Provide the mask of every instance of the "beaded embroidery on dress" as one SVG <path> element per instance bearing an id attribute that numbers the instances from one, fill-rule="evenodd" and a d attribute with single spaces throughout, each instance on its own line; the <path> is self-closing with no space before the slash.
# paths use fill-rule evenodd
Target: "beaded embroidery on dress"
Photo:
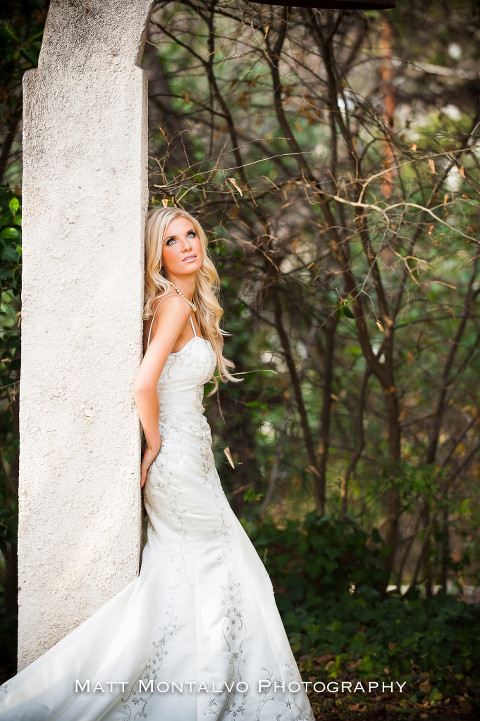
<path id="1" fill-rule="evenodd" d="M 225 721 L 315 721 L 312 711 L 276 605 L 271 580 L 256 550 L 229 505 L 214 464 L 211 433 L 202 405 L 204 384 L 212 378 L 217 358 L 209 341 L 196 335 L 192 320 L 193 338 L 176 353 L 170 353 L 159 380 L 161 450 L 148 471 L 143 498 L 148 517 L 147 542 L 143 550 L 140 575 L 92 616 L 0 688 L 0 721 Z"/>

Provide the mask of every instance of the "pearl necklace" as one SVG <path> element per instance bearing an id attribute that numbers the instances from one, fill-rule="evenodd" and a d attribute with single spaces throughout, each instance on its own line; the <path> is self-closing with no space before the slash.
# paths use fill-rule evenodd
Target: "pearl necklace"
<path id="1" fill-rule="evenodd" d="M 197 311 L 197 307 L 194 302 L 190 301 L 180 290 L 172 281 L 169 281 L 172 286 L 177 292 L 180 295 L 184 298 L 191 307 L 195 313 Z"/>

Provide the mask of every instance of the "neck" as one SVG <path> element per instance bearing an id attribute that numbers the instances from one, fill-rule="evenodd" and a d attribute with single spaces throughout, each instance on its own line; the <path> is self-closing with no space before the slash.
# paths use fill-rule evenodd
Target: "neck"
<path id="1" fill-rule="evenodd" d="M 168 277 L 168 280 L 175 284 L 184 295 L 191 301 L 192 301 L 195 289 L 195 277 L 189 278 L 183 278 L 179 279 L 173 275 Z"/>

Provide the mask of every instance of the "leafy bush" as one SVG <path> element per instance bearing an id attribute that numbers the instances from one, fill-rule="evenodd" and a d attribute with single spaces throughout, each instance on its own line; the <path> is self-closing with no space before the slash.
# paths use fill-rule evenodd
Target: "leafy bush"
<path id="1" fill-rule="evenodd" d="M 303 522 L 289 521 L 283 529 L 276 526 L 272 520 L 248 527 L 248 532 L 267 568 L 275 588 L 277 604 L 295 653 L 309 655 L 303 666 L 307 670 L 318 657 L 326 660 L 316 671 L 316 677 L 333 678 L 352 675 L 366 679 L 381 675 L 400 681 L 413 682 L 428 676 L 438 699 L 443 695 L 437 688 L 441 682 L 443 693 L 453 693 L 480 664 L 480 604 L 466 605 L 440 591 L 430 602 L 422 598 L 418 589 L 413 589 L 404 597 L 384 591 L 388 577 L 384 562 L 385 552 L 379 532 L 374 530 L 370 535 L 358 527 L 353 518 L 339 519 L 328 516 L 321 517 L 315 511 L 307 514 Z M 423 692 L 416 687 L 415 693 L 421 696 Z"/>
<path id="2" fill-rule="evenodd" d="M 280 611 L 286 613 L 301 604 L 308 610 L 312 610 L 336 600 L 339 595 L 364 586 L 381 594 L 388 581 L 388 572 L 385 566 L 385 552 L 381 537 L 376 529 L 369 535 L 357 525 L 351 516 L 341 520 L 329 515 L 321 516 L 315 511 L 307 513 L 302 524 L 290 519 L 284 529 L 278 528 L 272 520 L 267 520 L 263 524 L 249 528 L 249 535 L 266 565 L 277 593 L 277 601 Z"/>

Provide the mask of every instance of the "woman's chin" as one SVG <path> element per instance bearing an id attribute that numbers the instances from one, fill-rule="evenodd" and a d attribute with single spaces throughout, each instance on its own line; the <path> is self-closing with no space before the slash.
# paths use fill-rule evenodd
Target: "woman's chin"
<path id="1" fill-rule="evenodd" d="M 193 275 L 194 276 L 201 266 L 202 263 L 198 261 L 194 261 L 189 263 L 186 262 L 182 264 L 181 268 L 177 272 L 177 276 L 187 277 Z"/>

